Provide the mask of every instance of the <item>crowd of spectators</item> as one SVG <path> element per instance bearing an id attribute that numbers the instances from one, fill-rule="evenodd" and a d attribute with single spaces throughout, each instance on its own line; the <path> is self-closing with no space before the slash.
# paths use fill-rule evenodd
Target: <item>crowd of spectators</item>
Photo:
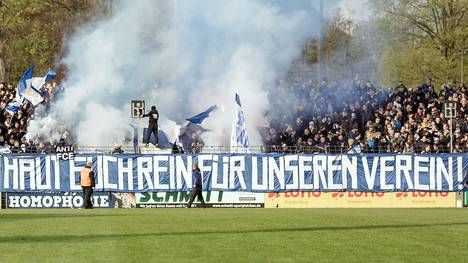
<path id="1" fill-rule="evenodd" d="M 464 84 L 454 86 L 448 83 L 443 84 L 438 91 L 429 77 L 425 83 L 415 88 L 408 88 L 401 80 L 395 88 L 377 88 L 369 81 L 365 83 L 358 80 L 328 83 L 325 79 L 320 85 L 314 85 L 312 81 L 279 81 L 269 101 L 276 101 L 275 111 L 270 111 L 267 115 L 268 126 L 264 133 L 265 143 L 272 152 L 292 152 L 307 153 L 324 152 L 328 153 L 349 152 L 441 153 L 450 151 L 450 120 L 444 116 L 444 102 L 455 102 L 457 115 L 452 121 L 453 135 L 453 153 L 468 152 L 468 91 Z"/>
<path id="2" fill-rule="evenodd" d="M 450 119 L 444 115 L 444 103 L 453 102 L 456 106 L 456 117 L 452 120 L 453 152 L 457 153 L 468 151 L 468 90 L 464 84 L 455 86 L 448 83 L 442 84 L 439 90 L 435 88 L 430 77 L 417 88 L 407 88 L 402 81 L 394 88 L 377 88 L 369 80 L 365 83 L 358 80 L 329 83 L 325 80 L 317 85 L 312 81 L 279 81 L 270 95 L 273 110 L 268 112 L 266 116 L 268 124 L 263 134 L 264 143 L 271 152 L 324 153 L 362 152 L 433 153 L 450 152 Z M 7 105 L 16 101 L 16 87 L 11 84 L 0 83 L 0 150 L 14 153 L 23 152 L 45 153 L 50 152 L 58 145 L 65 145 L 72 140 L 69 133 L 65 132 L 59 141 L 46 138 L 30 138 L 26 136 L 28 124 L 34 117 L 34 108 L 25 100 L 15 114 L 7 110 Z M 42 104 L 47 109 L 59 92 L 56 82 L 46 83 L 42 90 L 44 100 Z M 200 136 L 203 131 L 195 128 L 195 132 L 186 132 L 190 143 L 183 147 L 197 153 L 204 145 Z"/>
<path id="3" fill-rule="evenodd" d="M 24 100 L 19 109 L 15 112 L 7 110 L 7 106 L 11 103 L 16 102 L 16 87 L 12 84 L 0 83 L 0 149 L 2 153 L 12 152 L 15 153 L 27 152 L 40 153 L 44 153 L 49 151 L 57 145 L 64 144 L 64 140 L 70 135 L 66 132 L 59 141 L 49 140 L 42 141 L 37 138 L 29 138 L 26 135 L 29 122 L 34 118 L 34 108 L 28 101 Z M 41 91 L 44 99 L 42 103 L 46 110 L 50 106 L 50 102 L 53 101 L 59 89 L 55 81 L 45 84 Z"/>

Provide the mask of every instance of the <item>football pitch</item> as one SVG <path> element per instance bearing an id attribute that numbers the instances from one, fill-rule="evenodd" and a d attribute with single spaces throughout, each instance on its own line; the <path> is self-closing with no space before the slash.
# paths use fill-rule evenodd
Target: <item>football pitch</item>
<path id="1" fill-rule="evenodd" d="M 0 210 L 0 262 L 459 262 L 468 261 L 466 253 L 468 246 L 468 209 L 190 209 L 105 209 L 83 210 L 72 209 L 62 210 L 12 210 Z"/>

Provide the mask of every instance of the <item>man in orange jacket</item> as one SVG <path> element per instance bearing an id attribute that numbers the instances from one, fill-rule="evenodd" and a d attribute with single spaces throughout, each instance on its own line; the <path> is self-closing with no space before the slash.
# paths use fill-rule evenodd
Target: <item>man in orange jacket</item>
<path id="1" fill-rule="evenodd" d="M 87 209 L 92 209 L 93 205 L 91 199 L 93 192 L 93 187 L 95 187 L 94 173 L 92 170 L 92 162 L 87 162 L 86 167 L 80 170 L 80 184 L 82 188 L 83 192 L 83 203 L 82 208 Z"/>

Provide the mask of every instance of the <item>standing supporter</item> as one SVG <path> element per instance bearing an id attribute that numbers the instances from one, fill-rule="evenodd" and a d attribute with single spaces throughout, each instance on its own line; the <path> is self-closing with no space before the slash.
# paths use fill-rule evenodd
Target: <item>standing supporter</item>
<path id="1" fill-rule="evenodd" d="M 83 194 L 83 204 L 82 208 L 87 209 L 92 209 L 93 207 L 92 201 L 93 187 L 95 187 L 95 184 L 94 173 L 92 170 L 92 162 L 87 162 L 86 167 L 80 170 L 80 184 L 82 188 Z"/>
<path id="2" fill-rule="evenodd" d="M 146 114 L 143 114 L 142 117 L 149 117 L 148 130 L 147 128 L 146 139 L 146 144 L 148 145 L 150 141 L 151 134 L 153 134 L 155 139 L 155 146 L 158 146 L 158 124 L 159 114 L 155 106 L 152 106 L 150 111 Z"/>
<path id="3" fill-rule="evenodd" d="M 195 179 L 191 197 L 187 205 L 187 208 L 191 208 L 192 205 L 196 197 L 198 197 L 204 209 L 206 207 L 205 202 L 202 193 L 202 184 L 203 178 L 202 180 L 201 172 L 198 166 L 198 163 L 194 162 L 192 166 L 193 169 L 192 172 Z"/>

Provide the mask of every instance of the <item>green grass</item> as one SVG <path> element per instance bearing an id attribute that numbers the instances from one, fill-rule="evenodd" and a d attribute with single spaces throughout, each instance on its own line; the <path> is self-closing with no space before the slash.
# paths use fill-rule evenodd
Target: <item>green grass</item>
<path id="1" fill-rule="evenodd" d="M 282 262 L 464 262 L 468 262 L 466 254 L 468 246 L 468 209 L 190 209 L 135 209 L 49 210 L 0 210 L 0 262 Z"/>

